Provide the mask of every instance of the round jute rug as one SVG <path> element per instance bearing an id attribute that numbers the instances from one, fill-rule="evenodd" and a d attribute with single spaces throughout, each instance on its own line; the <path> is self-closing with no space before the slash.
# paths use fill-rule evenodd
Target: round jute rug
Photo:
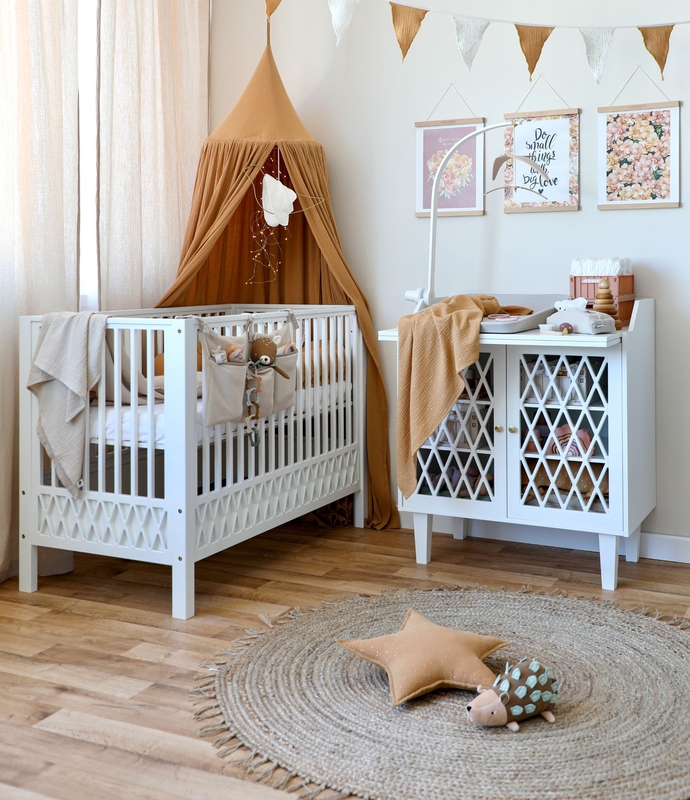
<path id="1" fill-rule="evenodd" d="M 296 609 L 273 621 L 265 631 L 251 631 L 215 663 L 196 691 L 207 701 L 197 714 L 205 726 L 200 734 L 216 736 L 222 755 L 237 753 L 253 776 L 275 786 L 298 790 L 304 798 L 330 797 L 326 788 L 374 800 L 543 800 L 687 800 L 690 795 L 690 637 L 682 620 L 666 622 L 606 605 L 558 596 L 459 589 L 415 591 L 351 598 L 305 611 Z M 443 626 L 495 636 L 514 642 L 485 661 L 497 672 L 527 655 L 553 667 L 561 688 L 553 726 L 540 717 L 524 721 L 518 734 L 504 728 L 479 729 L 469 721 L 464 708 L 475 694 L 457 690 L 438 691 L 392 709 L 386 671 L 344 650 L 335 640 L 373 637 L 397 631 L 410 607 Z"/>

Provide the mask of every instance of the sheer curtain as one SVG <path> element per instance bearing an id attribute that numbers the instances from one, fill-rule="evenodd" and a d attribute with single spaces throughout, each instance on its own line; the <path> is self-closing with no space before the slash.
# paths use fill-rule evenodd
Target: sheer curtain
<path id="1" fill-rule="evenodd" d="M 18 360 L 18 315 L 41 314 L 57 310 L 76 310 L 78 299 L 77 244 L 78 201 L 77 26 L 76 0 L 1 0 L 0 5 L 0 581 L 17 573 L 18 527 Z M 40 549 L 41 573 L 65 571 L 71 568 L 72 554 Z"/>
<path id="2" fill-rule="evenodd" d="M 99 182 L 100 308 L 108 310 L 153 306 L 175 280 L 189 210 L 200 148 L 208 130 L 208 56 L 209 0 L 101 0 L 100 21 L 100 133 Z"/>

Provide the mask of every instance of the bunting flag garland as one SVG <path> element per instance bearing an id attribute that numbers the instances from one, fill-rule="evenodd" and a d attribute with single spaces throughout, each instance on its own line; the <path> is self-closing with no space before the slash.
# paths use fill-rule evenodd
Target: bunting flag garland
<path id="1" fill-rule="evenodd" d="M 267 18 L 271 19 L 270 18 L 280 4 L 282 0 L 265 0 Z"/>
<path id="2" fill-rule="evenodd" d="M 361 0 L 328 0 L 329 8 L 331 12 L 333 28 L 336 34 L 336 45 L 340 43 L 341 38 L 349 26 L 353 16 L 356 7 Z"/>
<path id="3" fill-rule="evenodd" d="M 527 62 L 531 81 L 532 75 L 541 55 L 542 50 L 545 43 L 553 31 L 554 27 L 541 27 L 521 25 L 516 24 L 515 27 L 519 37 L 520 45 Z"/>
<path id="4" fill-rule="evenodd" d="M 454 16 L 453 17 L 455 23 L 457 44 L 462 56 L 464 62 L 469 70 L 470 70 L 483 36 L 491 21 L 472 17 Z"/>
<path id="5" fill-rule="evenodd" d="M 403 62 L 411 45 L 414 40 L 425 17 L 428 12 L 426 9 L 422 9 L 390 2 L 392 14 L 393 24 L 397 40 L 402 53 Z"/>
<path id="6" fill-rule="evenodd" d="M 654 58 L 659 67 L 661 72 L 662 80 L 669 49 L 669 40 L 674 27 L 672 24 L 668 26 L 650 27 L 640 27 L 639 29 L 642 35 L 644 42 L 646 48 Z"/>
<path id="7" fill-rule="evenodd" d="M 598 84 L 602 76 L 611 43 L 613 38 L 615 28 L 581 28 L 580 32 L 584 40 L 587 60 L 593 75 Z"/>
<path id="8" fill-rule="evenodd" d="M 533 73 L 541 56 L 544 45 L 555 28 L 551 26 L 521 24 L 513 20 L 489 18 L 453 14 L 449 11 L 415 6 L 402 2 L 398 3 L 391 0 L 390 4 L 395 34 L 404 60 L 429 10 L 447 14 L 452 17 L 455 27 L 457 45 L 466 66 L 470 71 L 484 35 L 491 22 L 500 22 L 515 25 L 521 48 L 527 62 L 531 83 Z M 602 77 L 616 27 L 579 27 L 584 42 L 587 61 L 594 78 L 598 84 Z M 623 25 L 618 27 L 637 27 L 642 35 L 645 46 L 658 65 L 663 79 L 669 48 L 670 37 L 675 25 L 690 25 L 690 20 L 681 20 L 668 25 L 646 26 Z M 355 11 L 362 0 L 327 0 L 338 45 L 350 24 Z M 265 0 L 266 14 L 269 19 L 280 4 L 282 0 Z"/>

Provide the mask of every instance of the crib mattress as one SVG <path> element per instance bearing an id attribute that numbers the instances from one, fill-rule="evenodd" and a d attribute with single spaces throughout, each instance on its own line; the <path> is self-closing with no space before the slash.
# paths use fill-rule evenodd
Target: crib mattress
<path id="1" fill-rule="evenodd" d="M 325 401 L 321 403 L 325 387 L 317 386 L 308 391 L 301 389 L 301 408 L 305 409 L 309 400 L 309 410 L 330 407 L 331 393 L 332 386 L 326 386 Z M 165 448 L 165 403 L 156 403 L 153 410 L 154 443 L 156 448 L 161 449 Z M 137 439 L 139 446 L 148 446 L 150 439 L 149 418 L 147 405 L 136 406 L 137 424 Z M 123 445 L 129 446 L 132 440 L 133 422 L 133 406 L 123 406 L 121 416 L 121 440 Z M 114 444 L 117 427 L 117 415 L 115 407 L 107 406 L 105 416 L 105 434 L 106 444 Z M 92 407 L 89 417 L 89 434 L 91 443 L 98 443 L 99 434 L 98 407 Z M 202 443 L 204 434 L 203 417 L 203 401 L 200 397 L 197 401 L 197 416 L 196 437 L 197 445 Z M 341 382 L 335 385 L 336 402 L 339 403 L 349 396 L 351 389 L 351 383 Z M 214 439 L 215 429 L 211 427 L 208 431 L 209 439 Z M 284 412 L 288 415 L 298 407 L 296 406 Z M 235 430 L 237 426 L 233 424 L 231 429 Z"/>

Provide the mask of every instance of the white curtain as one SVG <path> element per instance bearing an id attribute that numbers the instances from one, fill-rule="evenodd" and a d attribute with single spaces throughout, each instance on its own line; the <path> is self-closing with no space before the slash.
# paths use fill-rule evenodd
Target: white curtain
<path id="1" fill-rule="evenodd" d="M 101 309 L 110 310 L 153 306 L 174 281 L 189 211 L 199 153 L 208 128 L 208 52 L 209 0 L 101 0 L 100 87 L 99 228 Z"/>
<path id="2" fill-rule="evenodd" d="M 77 85 L 77 23 L 76 0 L 1 0 L 0 5 L 0 581 L 17 573 L 18 529 L 18 401 L 27 402 L 26 390 L 18 385 L 18 316 L 24 314 L 40 314 L 58 310 L 76 310 L 78 299 L 77 248 L 78 192 Z M 39 565 L 43 574 L 71 569 L 72 556 L 59 550 L 41 550 Z"/>

